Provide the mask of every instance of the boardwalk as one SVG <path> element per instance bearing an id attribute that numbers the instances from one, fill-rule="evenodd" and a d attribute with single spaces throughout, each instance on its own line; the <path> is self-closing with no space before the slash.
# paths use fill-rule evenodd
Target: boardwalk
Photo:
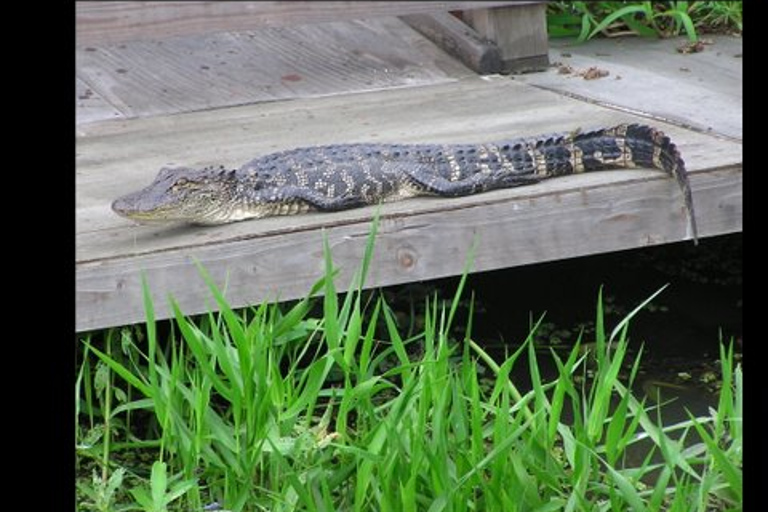
<path id="1" fill-rule="evenodd" d="M 297 146 L 345 142 L 474 142 L 628 122 L 652 123 L 664 129 L 679 146 L 689 168 L 701 237 L 741 231 L 742 196 L 741 81 L 740 40 L 720 38 L 702 54 L 682 55 L 673 50 L 678 41 L 661 41 L 644 48 L 633 43 L 592 50 L 590 46 L 550 49 L 551 62 L 568 60 L 574 69 L 599 66 L 613 72 L 606 78 L 588 81 L 551 70 L 530 75 L 479 77 L 395 17 L 384 17 L 138 41 L 77 45 L 77 55 L 76 286 L 78 331 L 143 321 L 140 272 L 147 274 L 159 318 L 168 316 L 167 295 L 172 294 L 187 314 L 206 311 L 211 298 L 193 262 L 200 261 L 226 289 L 233 306 L 303 296 L 322 274 L 322 237 L 327 235 L 343 286 L 358 264 L 374 209 L 267 219 L 216 227 L 140 226 L 116 216 L 108 209 L 112 198 L 147 184 L 161 166 L 222 164 L 236 167 L 260 154 Z M 639 169 L 568 177 L 531 186 L 448 200 L 424 198 L 384 205 L 370 287 L 460 274 L 473 239 L 478 241 L 474 272 L 688 239 L 679 191 L 674 181 L 657 172 Z M 653 59 L 641 59 L 642 51 L 655 51 Z"/>

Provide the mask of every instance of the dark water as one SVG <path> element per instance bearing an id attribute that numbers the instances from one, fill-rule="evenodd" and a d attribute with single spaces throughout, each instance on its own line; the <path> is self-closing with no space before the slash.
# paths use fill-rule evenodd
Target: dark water
<path id="1" fill-rule="evenodd" d="M 742 235 L 736 234 L 705 239 L 697 246 L 687 242 L 532 265 L 470 275 L 467 288 L 475 293 L 473 337 L 491 353 L 501 358 L 525 340 L 531 323 L 546 313 L 541 336 L 537 338 L 544 344 L 557 341 L 566 353 L 575 340 L 580 325 L 586 325 L 585 341 L 589 341 L 594 320 L 598 293 L 601 287 L 606 308 L 606 329 L 608 333 L 628 313 L 666 283 L 668 287 L 644 310 L 634 317 L 629 329 L 630 355 L 643 348 L 641 371 L 636 384 L 637 390 L 655 394 L 658 390 L 664 398 L 676 398 L 676 404 L 665 409 L 669 420 L 686 419 L 684 407 L 696 414 L 705 414 L 708 406 L 714 405 L 720 343 L 733 341 L 735 352 L 740 352 L 742 341 Z M 438 283 L 443 297 L 450 297 L 456 288 L 457 279 L 446 279 Z M 554 367 L 544 356 L 539 361 L 544 370 L 556 375 Z"/>
<path id="2" fill-rule="evenodd" d="M 686 242 L 638 250 L 625 251 L 476 274 L 471 277 L 470 284 L 483 308 L 476 323 L 478 337 L 487 339 L 502 338 L 513 341 L 521 341 L 527 333 L 527 326 L 531 313 L 536 317 L 545 312 L 548 322 L 565 327 L 594 319 L 598 292 L 602 285 L 604 302 L 609 306 L 608 319 L 614 323 L 665 284 L 669 285 L 652 303 L 651 307 L 634 318 L 630 331 L 631 339 L 645 344 L 649 356 L 661 359 L 683 357 L 707 357 L 717 353 L 721 332 L 727 341 L 731 336 L 740 339 L 742 322 L 741 308 L 742 288 L 741 276 L 742 244 L 741 234 L 703 239 L 698 247 Z"/>

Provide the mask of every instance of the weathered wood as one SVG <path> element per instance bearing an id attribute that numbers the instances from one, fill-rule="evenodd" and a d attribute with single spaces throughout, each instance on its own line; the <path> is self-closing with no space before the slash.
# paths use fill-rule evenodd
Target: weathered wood
<path id="1" fill-rule="evenodd" d="M 77 141 L 76 208 L 78 261 L 129 255 L 197 242 L 205 232 L 205 243 L 214 243 L 264 230 L 273 231 L 288 227 L 300 229 L 312 218 L 321 225 L 330 219 L 325 215 L 282 218 L 236 224 L 212 230 L 195 230 L 185 236 L 150 236 L 157 228 L 146 226 L 138 228 L 110 211 L 109 204 L 116 196 L 148 184 L 162 166 L 190 166 L 223 165 L 237 167 L 259 155 L 298 146 L 352 142 L 480 142 L 510 137 L 609 125 L 628 120 L 647 120 L 533 88 L 502 77 L 489 77 L 484 79 L 474 78 L 426 87 L 378 91 L 350 96 L 334 96 L 258 104 L 214 111 L 195 112 L 169 117 L 156 117 L 113 123 L 99 123 L 81 126 Z M 691 139 L 687 131 L 676 127 L 667 127 L 670 137 L 685 144 L 681 149 L 687 161 L 704 169 L 739 163 L 741 146 L 714 138 Z M 150 239 L 135 247 L 134 234 Z M 102 230 L 116 228 L 116 233 L 105 236 Z"/>
<path id="2" fill-rule="evenodd" d="M 218 110 L 82 126 L 77 142 L 76 211 L 76 290 L 78 331 L 136 322 L 143 318 L 139 272 L 144 269 L 155 296 L 158 318 L 169 315 L 165 297 L 171 292 L 189 314 L 206 309 L 208 294 L 192 260 L 201 261 L 221 284 L 228 274 L 228 297 L 236 307 L 270 298 L 289 299 L 304 295 L 322 272 L 322 231 L 328 234 L 336 263 L 342 267 L 341 287 L 359 261 L 373 209 L 257 220 L 216 227 L 183 227 L 139 226 L 113 215 L 108 206 L 115 196 L 148 183 L 162 165 L 239 165 L 260 154 L 301 145 L 363 141 L 440 142 L 479 141 L 573 129 L 575 119 L 585 128 L 627 121 L 648 122 L 642 118 L 567 98 L 501 78 L 464 80 L 427 87 L 381 91 L 355 95 L 293 100 Z M 566 177 L 531 186 L 454 199 L 416 199 L 382 206 L 383 222 L 370 287 L 461 273 L 467 250 L 476 234 L 480 235 L 475 271 L 686 239 L 686 227 L 676 183 L 657 172 L 637 170 Z M 668 125 L 661 125 L 678 144 L 690 170 L 701 237 L 741 230 L 741 144 Z"/>
<path id="3" fill-rule="evenodd" d="M 161 39 L 176 36 L 222 31 L 250 30 L 258 27 L 316 23 L 383 16 L 394 16 L 407 14 L 480 8 L 515 3 L 486 1 L 472 2 L 446 2 L 412 1 L 407 2 L 305 1 L 218 2 L 202 1 L 134 2 L 121 1 L 107 2 L 93 2 L 77 1 L 76 6 L 76 45 L 102 45 L 132 40 Z"/>
<path id="4" fill-rule="evenodd" d="M 454 200 L 436 203 L 428 210 L 395 214 L 385 209 L 368 286 L 381 286 L 453 275 L 462 272 L 470 245 L 478 239 L 473 272 L 556 259 L 565 253 L 575 256 L 669 242 L 682 237 L 684 217 L 675 205 L 677 198 L 668 180 L 635 170 L 620 182 L 601 176 L 572 177 L 526 190 L 495 192 L 476 197 L 459 207 Z M 337 214 L 322 231 L 318 228 L 268 234 L 219 244 L 175 249 L 134 257 L 77 264 L 76 280 L 78 312 L 78 331 L 143 320 L 140 272 L 144 272 L 153 292 L 157 318 L 170 316 L 167 298 L 171 294 L 187 314 L 204 312 L 213 302 L 193 262 L 200 262 L 226 291 L 230 303 L 236 307 L 268 300 L 301 298 L 323 273 L 322 236 L 327 235 L 336 265 L 343 269 L 337 285 L 344 290 L 360 262 L 373 209 L 369 207 L 352 219 Z M 711 235 L 731 232 L 741 227 L 741 167 L 733 166 L 725 169 L 693 173 L 692 184 L 697 207 L 707 213 L 700 226 L 703 234 Z"/>
<path id="5" fill-rule="evenodd" d="M 78 110 L 77 123 L 113 118 L 115 110 L 126 118 L 201 110 L 239 104 L 409 86 L 427 85 L 450 81 L 473 74 L 470 70 L 444 53 L 426 38 L 393 16 L 372 19 L 299 26 L 267 27 L 259 30 L 174 38 L 161 41 L 130 41 L 122 44 L 95 48 L 83 47 L 76 49 L 76 74 L 78 81 L 109 104 L 111 108 Z"/>
<path id="6" fill-rule="evenodd" d="M 76 117 L 78 123 L 84 123 L 102 120 L 123 118 L 124 116 L 120 111 L 112 106 L 102 95 L 80 78 L 76 76 L 76 86 L 75 90 L 76 96 Z"/>
<path id="7" fill-rule="evenodd" d="M 523 72 L 544 70 L 549 66 L 548 49 L 548 37 L 546 23 L 546 2 L 538 2 L 525 5 L 482 8 L 470 10 L 464 13 L 464 20 L 482 36 L 494 41 L 500 47 L 504 72 Z"/>
<path id="8" fill-rule="evenodd" d="M 429 14 L 414 14 L 399 17 L 407 24 L 432 41 L 447 53 L 459 59 L 469 68 L 480 74 L 494 74 L 502 71 L 502 64 L 501 51 L 497 45 L 488 39 L 483 38 L 469 26 L 450 14 L 445 12 Z"/>
<path id="9" fill-rule="evenodd" d="M 743 40 L 739 37 L 716 35 L 708 35 L 709 44 L 704 52 L 688 55 L 677 52 L 676 48 L 687 42 L 687 38 L 654 39 L 642 38 L 596 39 L 579 46 L 563 41 L 553 42 L 552 59 L 572 69 L 572 73 L 562 73 L 554 66 L 546 72 L 521 75 L 515 78 L 522 82 L 623 109 L 640 110 L 652 116 L 741 139 L 743 126 Z M 577 74 L 592 67 L 607 71 L 608 75 L 598 80 L 585 80 Z"/>

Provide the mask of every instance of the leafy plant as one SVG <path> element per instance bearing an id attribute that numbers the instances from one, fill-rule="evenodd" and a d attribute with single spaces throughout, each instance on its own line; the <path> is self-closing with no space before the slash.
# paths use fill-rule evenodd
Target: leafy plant
<path id="1" fill-rule="evenodd" d="M 742 25 L 743 7 L 742 2 L 732 1 L 699 1 L 691 3 L 690 13 L 696 20 L 696 24 L 700 26 L 705 27 L 709 30 L 734 31 L 741 33 L 742 29 Z"/>
<path id="2" fill-rule="evenodd" d="M 196 485 L 195 479 L 177 481 L 179 474 L 169 480 L 167 474 L 167 464 L 157 460 L 152 467 L 149 490 L 145 487 L 137 487 L 130 490 L 136 501 L 145 512 L 167 512 L 167 505 L 178 499 Z"/>
<path id="3" fill-rule="evenodd" d="M 663 2 L 655 1 L 633 2 L 552 2 L 548 4 L 547 22 L 549 35 L 553 37 L 577 37 L 578 42 L 583 42 L 601 34 L 607 36 L 626 35 L 630 34 L 635 35 L 666 38 L 685 33 L 691 42 L 697 41 L 699 36 L 697 29 L 719 30 L 730 29 L 741 31 L 741 2 L 723 2 L 679 1 Z"/>
<path id="4" fill-rule="evenodd" d="M 81 503 L 82 509 L 94 510 L 100 512 L 106 512 L 125 509 L 125 506 L 117 507 L 116 502 L 118 497 L 117 492 L 123 484 L 125 469 L 119 468 L 110 475 L 105 480 L 101 474 L 94 469 L 91 483 L 80 481 L 76 482 L 78 490 L 83 493 L 86 499 Z"/>

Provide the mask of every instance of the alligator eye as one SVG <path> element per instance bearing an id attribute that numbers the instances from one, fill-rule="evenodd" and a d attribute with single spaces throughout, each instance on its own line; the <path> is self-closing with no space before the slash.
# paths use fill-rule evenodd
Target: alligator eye
<path id="1" fill-rule="evenodd" d="M 179 178 L 171 185 L 170 190 L 174 192 L 178 192 L 187 186 L 189 182 L 186 178 Z"/>

